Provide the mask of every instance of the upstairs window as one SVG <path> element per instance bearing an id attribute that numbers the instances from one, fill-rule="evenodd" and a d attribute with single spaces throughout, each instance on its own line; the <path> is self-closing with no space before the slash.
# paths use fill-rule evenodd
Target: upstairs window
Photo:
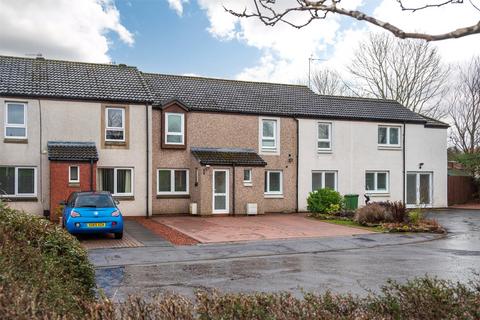
<path id="1" fill-rule="evenodd" d="M 379 126 L 378 129 L 378 145 L 383 146 L 400 147 L 400 127 L 384 126 Z"/>
<path id="2" fill-rule="evenodd" d="M 267 151 L 276 151 L 277 149 L 277 120 L 273 119 L 262 119 L 261 136 L 261 144 L 262 150 Z"/>
<path id="3" fill-rule="evenodd" d="M 15 167 L 0 167 L 0 197 L 4 196 L 17 197 L 36 197 L 36 168 L 32 167 Z"/>
<path id="4" fill-rule="evenodd" d="M 165 144 L 183 145 L 185 139 L 184 130 L 185 126 L 184 121 L 184 113 L 165 113 Z"/>
<path id="5" fill-rule="evenodd" d="M 107 107 L 105 110 L 106 114 L 105 135 L 105 141 L 114 141 L 125 142 L 125 108 L 119 108 Z"/>
<path id="6" fill-rule="evenodd" d="M 185 195 L 188 194 L 188 183 L 189 179 L 188 174 L 189 171 L 185 169 L 159 169 L 157 176 L 157 194 L 161 195 L 176 194 L 180 195 L 181 194 Z"/>
<path id="7" fill-rule="evenodd" d="M 371 171 L 373 172 L 366 172 L 365 179 L 365 190 L 369 193 L 388 193 L 389 189 L 388 185 L 389 183 L 389 179 L 388 172 L 384 171 L 375 172 Z"/>
<path id="8" fill-rule="evenodd" d="M 331 151 L 332 149 L 332 135 L 331 131 L 332 126 L 331 123 L 318 123 L 318 138 L 317 145 L 318 151 Z"/>
<path id="9" fill-rule="evenodd" d="M 11 102 L 6 103 L 5 122 L 5 138 L 20 139 L 27 139 L 27 124 L 26 103 Z"/>

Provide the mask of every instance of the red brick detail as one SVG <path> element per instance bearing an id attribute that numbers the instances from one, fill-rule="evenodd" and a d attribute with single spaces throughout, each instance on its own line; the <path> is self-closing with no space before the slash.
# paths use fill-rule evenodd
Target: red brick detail
<path id="1" fill-rule="evenodd" d="M 57 220 L 58 216 L 58 211 L 60 207 L 60 202 L 66 200 L 71 193 L 77 191 L 90 191 L 91 186 L 90 182 L 91 170 L 91 165 L 89 162 L 61 161 L 50 161 L 50 214 L 51 220 Z M 78 166 L 80 171 L 80 182 L 76 184 L 69 183 L 69 166 Z M 96 163 L 93 163 L 93 191 L 96 187 Z"/>

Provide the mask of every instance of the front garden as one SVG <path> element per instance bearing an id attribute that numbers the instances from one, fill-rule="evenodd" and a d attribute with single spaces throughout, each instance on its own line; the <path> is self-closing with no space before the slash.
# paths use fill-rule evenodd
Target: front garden
<path id="1" fill-rule="evenodd" d="M 446 233 L 445 229 L 434 219 L 425 218 L 424 210 L 420 207 L 412 209 L 407 209 L 404 203 L 399 201 L 393 202 L 390 201 L 369 203 L 355 210 L 351 210 L 347 209 L 345 199 L 339 192 L 327 188 L 317 190 L 310 193 L 307 200 L 310 216 L 314 218 L 337 224 L 363 228 L 367 228 L 374 231 L 385 232 L 415 232 Z"/>

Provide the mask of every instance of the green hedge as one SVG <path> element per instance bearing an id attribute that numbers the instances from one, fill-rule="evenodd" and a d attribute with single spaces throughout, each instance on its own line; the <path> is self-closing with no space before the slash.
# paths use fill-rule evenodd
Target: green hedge
<path id="1" fill-rule="evenodd" d="M 65 314 L 83 312 L 78 301 L 94 301 L 95 276 L 93 267 L 89 262 L 86 250 L 80 246 L 79 241 L 61 228 L 40 217 L 32 215 L 9 208 L 6 204 L 0 201 L 0 280 L 1 292 L 5 298 L 16 292 L 16 300 L 26 296 L 35 302 L 35 307 L 38 312 L 51 311 L 60 314 Z M 23 311 L 27 312 L 29 305 L 23 305 Z M 18 307 L 20 313 L 22 307 Z"/>

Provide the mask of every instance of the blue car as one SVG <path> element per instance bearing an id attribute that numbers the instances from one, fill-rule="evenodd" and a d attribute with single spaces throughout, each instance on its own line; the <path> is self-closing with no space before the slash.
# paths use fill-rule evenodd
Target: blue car
<path id="1" fill-rule="evenodd" d="M 100 233 L 113 233 L 116 239 L 121 239 L 123 236 L 123 218 L 121 212 L 117 206 L 118 201 L 114 200 L 109 192 L 74 192 L 69 196 L 68 200 L 61 203 L 64 206 L 62 214 L 63 218 L 63 225 L 71 234 Z"/>

